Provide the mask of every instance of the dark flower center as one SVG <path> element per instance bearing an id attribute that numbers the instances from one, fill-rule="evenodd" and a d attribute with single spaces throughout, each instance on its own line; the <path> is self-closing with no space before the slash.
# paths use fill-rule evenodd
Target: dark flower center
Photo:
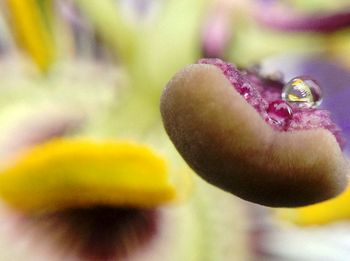
<path id="1" fill-rule="evenodd" d="M 118 208 L 106 206 L 98 206 L 90 208 L 81 208 L 71 209 L 54 213 L 41 215 L 29 218 L 28 224 L 31 229 L 35 228 L 39 233 L 41 239 L 52 240 L 55 247 L 58 251 L 63 251 L 64 255 L 81 257 L 84 260 L 118 260 L 129 256 L 136 252 L 149 243 L 157 232 L 158 216 L 158 211 L 154 209 L 124 208 Z"/>

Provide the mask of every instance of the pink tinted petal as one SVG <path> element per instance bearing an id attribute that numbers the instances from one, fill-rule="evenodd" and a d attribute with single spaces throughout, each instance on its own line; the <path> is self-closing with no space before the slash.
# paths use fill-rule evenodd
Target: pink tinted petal
<path id="1" fill-rule="evenodd" d="M 257 21 L 260 24 L 273 29 L 287 31 L 293 31 L 302 32 L 309 31 L 316 32 L 327 33 L 342 29 L 350 26 L 350 10 L 341 10 L 338 12 L 326 14 L 320 14 L 316 13 L 312 14 L 304 14 L 298 13 L 294 10 L 287 6 L 283 7 L 279 6 L 277 7 L 275 3 L 267 3 L 261 4 L 256 8 L 254 16 Z"/>
<path id="2" fill-rule="evenodd" d="M 266 70 L 270 72 L 283 70 L 282 71 L 289 79 L 299 75 L 309 75 L 317 80 L 321 85 L 323 93 L 323 101 L 319 109 L 325 109 L 331 113 L 332 119 L 341 129 L 342 142 L 344 144 L 344 152 L 348 155 L 350 155 L 350 148 L 347 141 L 350 141 L 350 101 L 350 71 L 342 67 L 335 62 L 321 57 L 299 56 L 288 56 L 287 60 L 279 57 L 271 58 L 263 63 Z M 335 131 L 339 132 L 339 128 Z"/>

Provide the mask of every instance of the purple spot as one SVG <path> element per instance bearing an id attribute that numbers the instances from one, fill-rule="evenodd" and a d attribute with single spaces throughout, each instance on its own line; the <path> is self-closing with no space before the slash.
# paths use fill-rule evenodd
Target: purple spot
<path id="1" fill-rule="evenodd" d="M 282 100 L 278 100 L 270 103 L 268 108 L 267 111 L 271 119 L 273 124 L 282 125 L 287 125 L 286 122 L 287 121 L 291 120 L 293 116 L 293 112 L 292 108 L 284 101 Z"/>

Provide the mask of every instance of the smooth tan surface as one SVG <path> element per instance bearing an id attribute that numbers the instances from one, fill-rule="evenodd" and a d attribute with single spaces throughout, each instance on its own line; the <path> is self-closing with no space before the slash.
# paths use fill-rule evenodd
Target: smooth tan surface
<path id="1" fill-rule="evenodd" d="M 167 86 L 161 98 L 161 110 L 163 121 L 166 131 L 180 153 L 190 166 L 202 177 L 210 183 L 249 201 L 269 206 L 290 207 L 306 205 L 322 201 L 334 197 L 344 190 L 347 184 L 347 173 L 349 173 L 349 164 L 343 155 L 334 137 L 329 131 L 322 129 L 288 132 L 278 132 L 272 129 L 248 103 L 238 93 L 224 76 L 214 65 L 192 65 L 187 67 L 174 76 Z"/>

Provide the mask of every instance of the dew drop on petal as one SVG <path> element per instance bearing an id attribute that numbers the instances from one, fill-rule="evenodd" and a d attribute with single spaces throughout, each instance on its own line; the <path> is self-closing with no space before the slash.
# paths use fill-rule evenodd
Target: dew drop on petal
<path id="1" fill-rule="evenodd" d="M 293 111 L 291 107 L 285 101 L 281 100 L 276 100 L 278 101 L 271 102 L 268 107 L 267 110 L 267 112 L 269 116 L 272 121 L 272 123 L 281 125 L 282 124 L 291 119 L 293 115 Z"/>
<path id="2" fill-rule="evenodd" d="M 310 77 L 306 76 L 301 76 L 303 77 L 298 77 L 294 78 L 287 83 L 284 87 L 282 91 L 282 99 L 290 104 L 295 105 L 299 107 L 306 108 L 313 108 L 317 107 L 321 104 L 322 100 L 322 91 L 319 85 L 315 80 Z"/>

